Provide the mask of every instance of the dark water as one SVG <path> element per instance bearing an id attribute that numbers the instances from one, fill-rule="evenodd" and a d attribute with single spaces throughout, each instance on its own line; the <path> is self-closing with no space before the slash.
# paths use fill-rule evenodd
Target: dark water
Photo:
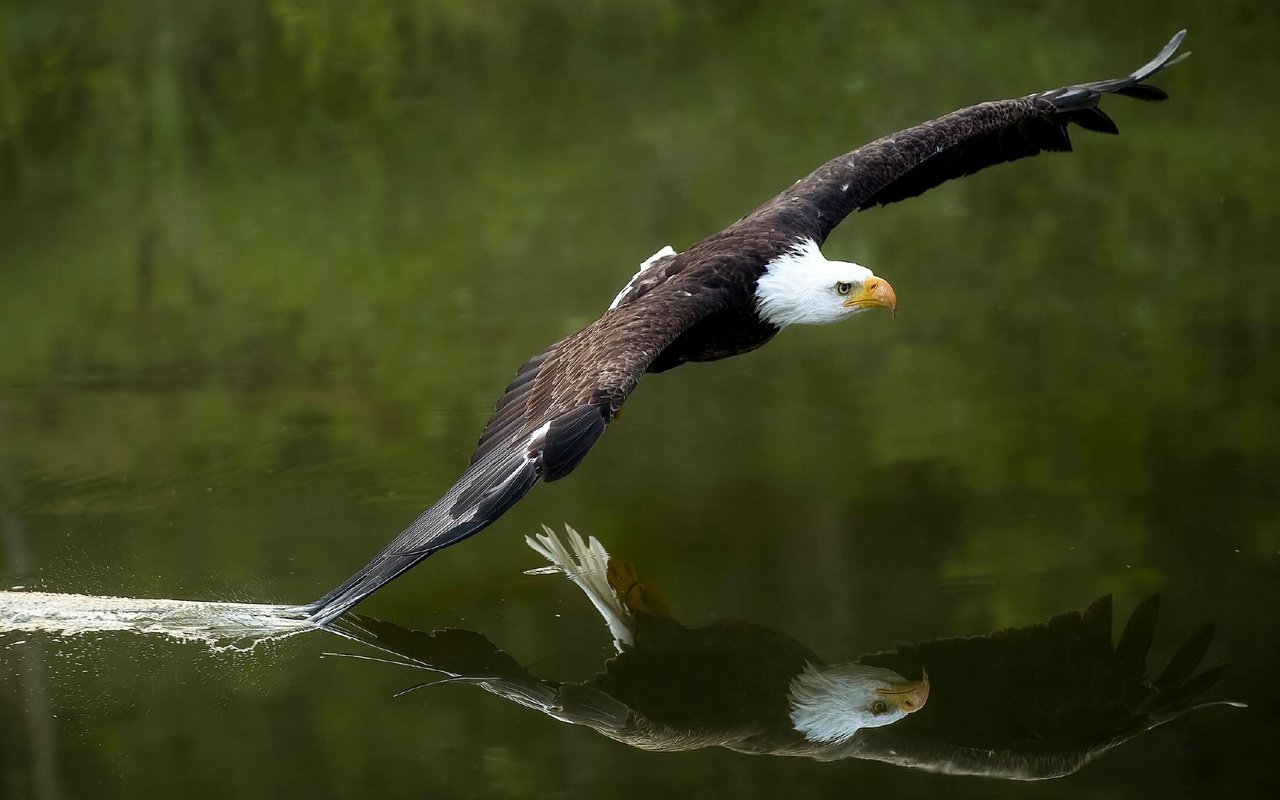
<path id="1" fill-rule="evenodd" d="M 238 652 L 122 632 L 76 637 L 0 634 L 0 795 L 7 797 L 536 797 L 857 795 L 1257 797 L 1280 792 L 1273 770 L 1280 659 L 1280 372 L 1277 368 L 1279 160 L 1273 147 L 1280 19 L 1266 3 L 1068 3 L 965 10 L 959 5 L 561 3 L 316 6 L 309 4 L 10 4 L 0 7 L 0 475 L 4 584 L 75 593 L 248 602 L 305 602 L 341 580 L 453 482 L 506 378 L 527 355 L 596 317 L 641 260 L 668 243 L 680 248 L 727 224 L 832 154 L 964 104 L 1128 72 L 1183 26 L 1194 55 L 1158 81 L 1174 98 L 1162 106 L 1110 101 L 1120 138 L 1076 134 L 1076 152 L 1005 166 L 845 223 L 825 254 L 869 265 L 896 286 L 901 313 L 788 332 L 756 354 L 646 379 L 624 417 L 570 480 L 539 488 L 489 531 L 430 560 L 359 608 L 408 628 L 468 627 L 546 678 L 587 680 L 611 651 L 599 617 L 569 584 L 521 573 L 539 562 L 521 540 L 541 523 L 570 522 L 641 566 L 690 624 L 731 616 L 786 631 L 833 660 L 913 641 L 1034 624 L 1112 594 L 1118 626 L 1148 594 L 1164 597 L 1150 660 L 1155 670 L 1206 620 L 1218 625 L 1204 665 L 1234 665 L 1205 698 L 1247 701 L 1249 709 L 1207 708 L 1132 740 L 1072 776 L 1037 785 L 943 776 L 861 761 L 823 763 L 723 751 L 647 754 L 461 684 L 391 696 L 425 677 L 403 667 L 318 656 L 360 645 L 312 632 Z"/>

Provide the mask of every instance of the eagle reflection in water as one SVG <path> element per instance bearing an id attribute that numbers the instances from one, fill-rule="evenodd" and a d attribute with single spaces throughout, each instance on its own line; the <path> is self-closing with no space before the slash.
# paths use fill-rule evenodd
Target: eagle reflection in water
<path id="1" fill-rule="evenodd" d="M 1196 708 L 1235 703 L 1196 701 L 1225 676 L 1224 665 L 1196 672 L 1212 640 L 1213 624 L 1205 624 L 1183 643 L 1157 678 L 1149 678 L 1147 660 L 1158 613 L 1158 595 L 1145 600 L 1132 613 L 1117 643 L 1113 645 L 1111 597 L 1099 598 L 1083 612 L 1064 613 L 1040 624 L 996 631 L 988 635 L 909 644 L 840 664 L 829 664 L 791 636 L 757 624 L 725 620 L 694 629 L 674 620 L 661 593 L 640 580 L 629 564 L 613 558 L 593 536 L 588 542 L 567 527 L 567 547 L 550 531 L 526 541 L 553 565 L 530 573 L 563 573 L 582 589 L 610 627 L 617 653 L 593 679 L 578 683 L 540 679 L 477 632 L 451 628 L 428 633 L 349 613 L 329 630 L 395 656 L 395 662 L 443 675 L 438 682 L 465 682 L 566 723 L 587 726 L 612 739 L 648 751 L 680 751 L 717 746 L 745 753 L 801 756 L 824 761 L 857 757 L 939 772 L 1028 780 L 1066 776 L 1107 750 Z"/>

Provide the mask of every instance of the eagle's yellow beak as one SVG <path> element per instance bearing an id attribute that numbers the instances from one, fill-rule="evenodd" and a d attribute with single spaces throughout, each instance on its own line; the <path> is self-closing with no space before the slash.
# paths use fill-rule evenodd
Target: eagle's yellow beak
<path id="1" fill-rule="evenodd" d="M 849 308 L 859 308 L 882 307 L 888 308 L 896 318 L 896 293 L 890 284 L 881 278 L 873 276 L 865 281 L 861 291 L 843 302 L 843 306 Z"/>
<path id="2" fill-rule="evenodd" d="M 895 704 L 905 714 L 911 714 L 921 709 L 926 703 L 929 695 L 930 687 L 927 672 L 922 669 L 922 679 L 918 681 L 895 684 L 886 689 L 877 689 L 876 693 L 889 702 Z"/>

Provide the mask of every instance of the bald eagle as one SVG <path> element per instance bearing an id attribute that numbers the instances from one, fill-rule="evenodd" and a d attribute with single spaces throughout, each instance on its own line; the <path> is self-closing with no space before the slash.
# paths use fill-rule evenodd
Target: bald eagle
<path id="1" fill-rule="evenodd" d="M 787 634 L 749 622 L 723 621 L 692 629 L 673 619 L 663 598 L 592 538 L 588 543 L 570 529 L 568 548 L 549 530 L 529 543 L 584 591 L 608 624 L 618 652 L 595 677 L 580 683 L 540 679 L 479 633 L 457 628 L 424 633 L 354 614 L 341 618 L 328 629 L 393 655 L 398 663 L 444 675 L 440 682 L 465 682 L 566 723 L 586 726 L 611 739 L 640 749 L 668 752 L 721 747 L 748 754 L 788 755 L 824 761 L 849 758 L 877 760 L 923 770 L 1024 780 L 1067 776 L 1109 749 L 1198 707 L 1232 703 L 1197 703 L 1197 697 L 1224 677 L 1224 666 L 1195 674 L 1212 640 L 1212 624 L 1195 631 L 1154 680 L 1148 674 L 1147 655 L 1157 620 L 1158 596 L 1136 607 L 1116 644 L 1112 645 L 1112 598 L 1103 596 L 1082 613 L 1066 613 L 1039 624 L 973 637 L 927 641 L 841 663 L 829 663 Z"/>
<path id="2" fill-rule="evenodd" d="M 1165 93 L 1144 81 L 1182 59 L 1173 57 L 1186 31 L 1179 32 L 1151 61 L 1125 78 L 1076 85 L 968 107 L 880 139 L 826 163 L 729 227 L 678 252 L 668 246 L 646 261 L 600 318 L 528 359 L 501 396 L 464 473 L 447 492 L 348 580 L 300 611 L 323 625 L 430 555 L 492 524 L 539 481 L 554 481 L 571 473 L 613 421 L 645 372 L 661 372 L 689 362 L 717 360 L 757 349 L 788 325 L 833 323 L 874 307 L 896 312 L 897 298 L 889 283 L 862 265 L 825 259 L 819 247 L 849 213 L 914 197 L 946 181 L 995 165 L 1050 151 L 1070 150 L 1068 124 L 1103 133 L 1117 133 L 1116 125 L 1098 106 L 1104 95 L 1115 94 L 1148 101 L 1165 99 Z"/>

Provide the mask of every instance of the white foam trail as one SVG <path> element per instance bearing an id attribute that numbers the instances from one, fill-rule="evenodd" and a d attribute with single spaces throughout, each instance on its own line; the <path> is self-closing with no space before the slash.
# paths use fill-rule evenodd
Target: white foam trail
<path id="1" fill-rule="evenodd" d="M 161 635 L 180 640 L 202 642 L 216 649 L 249 649 L 261 641 L 281 638 L 317 628 L 296 606 L 192 601 L 184 600 L 98 596 L 19 591 L 0 591 L 0 632 L 26 632 L 68 636 L 111 631 Z"/>

